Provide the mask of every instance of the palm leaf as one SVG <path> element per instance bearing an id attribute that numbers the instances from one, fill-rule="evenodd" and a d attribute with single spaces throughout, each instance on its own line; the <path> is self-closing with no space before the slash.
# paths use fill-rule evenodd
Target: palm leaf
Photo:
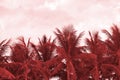
<path id="1" fill-rule="evenodd" d="M 118 25 L 113 25 L 113 27 L 111 27 L 112 32 L 111 33 L 106 30 L 103 30 L 103 34 L 104 32 L 108 37 L 109 38 L 105 41 L 109 48 L 113 51 L 115 51 L 119 49 L 120 47 L 120 31 L 118 27 L 116 26 Z"/>
<path id="2" fill-rule="evenodd" d="M 0 79 L 3 80 L 9 79 L 10 80 L 14 80 L 15 78 L 15 76 L 10 72 L 4 68 L 1 68 L 0 66 Z"/>
<path id="3" fill-rule="evenodd" d="M 46 61 L 52 58 L 53 53 L 56 47 L 55 44 L 55 39 L 53 40 L 50 39 L 52 38 L 48 38 L 44 35 L 42 39 L 40 40 L 39 38 L 39 43 L 37 47 L 38 47 L 37 51 L 38 50 L 39 53 L 40 51 L 43 61 Z"/>
<path id="4" fill-rule="evenodd" d="M 74 53 L 74 49 L 78 46 L 80 38 L 82 37 L 83 33 L 83 32 L 78 35 L 77 37 L 76 32 L 73 27 L 74 26 L 67 26 L 69 27 L 64 27 L 62 31 L 61 31 L 58 29 L 54 32 L 56 36 L 60 46 L 64 48 L 63 49 L 67 52 L 65 53 L 69 53 L 73 54 Z"/>

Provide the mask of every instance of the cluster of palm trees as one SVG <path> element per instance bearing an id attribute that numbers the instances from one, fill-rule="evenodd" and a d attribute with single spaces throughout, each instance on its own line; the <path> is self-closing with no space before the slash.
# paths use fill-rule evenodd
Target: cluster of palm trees
<path id="1" fill-rule="evenodd" d="M 89 32 L 89 34 L 90 38 L 86 38 L 85 41 L 86 45 L 82 46 L 80 44 L 80 40 L 84 34 L 82 31 L 79 35 L 76 35 L 76 30 L 71 26 L 65 27 L 61 30 L 57 28 L 55 32 L 53 33 L 57 36 L 56 37 L 55 39 L 51 40 L 52 39 L 45 36 L 42 37 L 44 38 L 38 39 L 40 43 L 36 44 L 35 44 L 29 40 L 26 44 L 23 36 L 18 38 L 19 42 L 15 43 L 11 45 L 11 40 L 5 40 L 1 41 L 0 46 L 0 80 L 49 80 L 54 77 L 58 77 L 59 79 L 60 80 L 120 80 L 120 32 L 119 28 L 115 25 L 111 28 L 112 32 L 108 32 L 107 30 L 103 30 L 101 31 L 107 35 L 107 39 L 103 41 L 103 39 L 102 41 L 98 32 L 91 34 L 91 32 Z M 8 48 L 10 49 L 11 53 L 8 57 L 5 53 Z"/>

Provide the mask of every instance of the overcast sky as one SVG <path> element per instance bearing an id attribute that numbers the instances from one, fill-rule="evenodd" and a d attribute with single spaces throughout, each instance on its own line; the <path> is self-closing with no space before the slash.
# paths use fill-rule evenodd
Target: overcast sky
<path id="1" fill-rule="evenodd" d="M 119 25 L 120 19 L 120 0 L 0 0 L 0 33 L 1 35 L 0 39 L 5 38 L 20 36 L 21 35 L 27 37 L 38 37 L 44 34 L 51 35 L 53 35 L 53 31 L 54 31 L 56 27 L 59 28 L 61 28 L 66 25 L 73 24 L 78 31 L 79 32 L 86 30 L 94 30 L 95 28 L 98 30 L 104 28 L 109 28 L 113 23 Z"/>

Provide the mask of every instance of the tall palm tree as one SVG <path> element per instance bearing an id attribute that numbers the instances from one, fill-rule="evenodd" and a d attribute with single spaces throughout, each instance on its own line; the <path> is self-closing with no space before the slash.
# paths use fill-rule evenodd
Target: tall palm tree
<path id="1" fill-rule="evenodd" d="M 44 71 L 46 73 L 48 80 L 51 76 L 52 77 L 53 74 L 57 72 L 55 71 L 54 70 L 54 69 L 59 61 L 60 58 L 58 56 L 56 52 L 55 54 L 56 50 L 55 39 L 53 40 L 50 39 L 52 38 L 48 38 L 44 35 L 42 38 L 42 39 L 37 38 L 39 39 L 39 42 L 36 46 L 34 43 L 30 43 L 32 48 L 33 48 L 33 53 L 30 55 L 35 55 L 36 58 L 33 60 L 37 61 L 41 61 L 42 62 L 44 66 L 41 67 Z"/>
<path id="2" fill-rule="evenodd" d="M 120 76 L 120 30 L 117 25 L 113 25 L 113 27 L 111 27 L 111 31 L 113 31 L 111 33 L 106 30 L 103 30 L 103 34 L 104 33 L 109 37 L 105 40 L 105 44 L 107 45 L 109 51 L 108 54 L 109 52 L 109 57 L 108 61 L 112 63 L 110 64 L 108 64 L 110 65 L 106 67 L 110 68 L 109 67 L 115 72 L 113 73 L 115 73 L 113 77 L 114 78 L 116 79 L 114 80 L 117 80 Z M 111 66 L 113 66 L 115 67 L 110 67 Z M 117 68 L 117 72 L 116 70 Z"/>
<path id="3" fill-rule="evenodd" d="M 66 70 L 67 76 L 67 80 L 77 80 L 77 76 L 75 68 L 73 64 L 74 57 L 78 55 L 79 53 L 80 55 L 79 51 L 80 53 L 79 49 L 78 44 L 79 46 L 79 41 L 81 37 L 83 34 L 84 33 L 80 33 L 77 37 L 76 32 L 73 27 L 74 26 L 67 26 L 69 27 L 64 27 L 62 31 L 61 31 L 57 28 L 55 32 L 54 32 L 57 37 L 59 45 L 60 46 L 56 46 L 58 47 L 58 52 L 65 61 L 63 61 L 67 63 L 65 63 L 66 65 Z"/>

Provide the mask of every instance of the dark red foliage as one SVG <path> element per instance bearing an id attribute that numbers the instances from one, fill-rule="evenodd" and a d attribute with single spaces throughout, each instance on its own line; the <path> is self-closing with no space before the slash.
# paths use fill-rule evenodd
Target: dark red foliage
<path id="1" fill-rule="evenodd" d="M 23 36 L 18 38 L 19 43 L 9 44 L 12 40 L 4 40 L 0 42 L 0 80 L 49 80 L 54 77 L 58 77 L 59 79 L 60 80 L 120 80 L 120 32 L 119 28 L 115 25 L 111 28 L 112 32 L 108 32 L 107 30 L 103 30 L 101 31 L 107 35 L 107 39 L 103 41 L 100 37 L 101 37 L 98 32 L 94 33 L 89 32 L 90 38 L 86 38 L 86 45 L 82 46 L 81 45 L 80 39 L 82 39 L 83 32 L 78 35 L 76 35 L 76 31 L 73 27 L 73 26 L 64 27 L 63 30 L 56 29 L 55 33 L 56 37 L 55 39 L 51 40 L 51 38 L 46 38 L 48 37 L 44 36 L 40 39 L 38 44 L 35 44 L 29 40 L 26 44 Z M 10 49 L 12 53 L 8 56 L 4 55 L 9 52 L 6 50 Z"/>
<path id="2" fill-rule="evenodd" d="M 43 61 L 47 61 L 51 59 L 53 56 L 54 58 L 54 52 L 56 47 L 54 43 L 55 43 L 55 40 L 51 41 L 51 39 L 47 39 L 46 35 L 45 37 L 44 35 L 41 41 L 39 38 L 39 45 L 36 47 L 38 47 L 38 51 L 42 54 L 41 55 Z"/>
<path id="3" fill-rule="evenodd" d="M 18 43 L 16 44 L 12 47 L 12 52 L 11 57 L 12 61 L 17 62 L 23 62 L 27 60 L 28 58 L 28 51 L 26 47 L 23 45 Z"/>

